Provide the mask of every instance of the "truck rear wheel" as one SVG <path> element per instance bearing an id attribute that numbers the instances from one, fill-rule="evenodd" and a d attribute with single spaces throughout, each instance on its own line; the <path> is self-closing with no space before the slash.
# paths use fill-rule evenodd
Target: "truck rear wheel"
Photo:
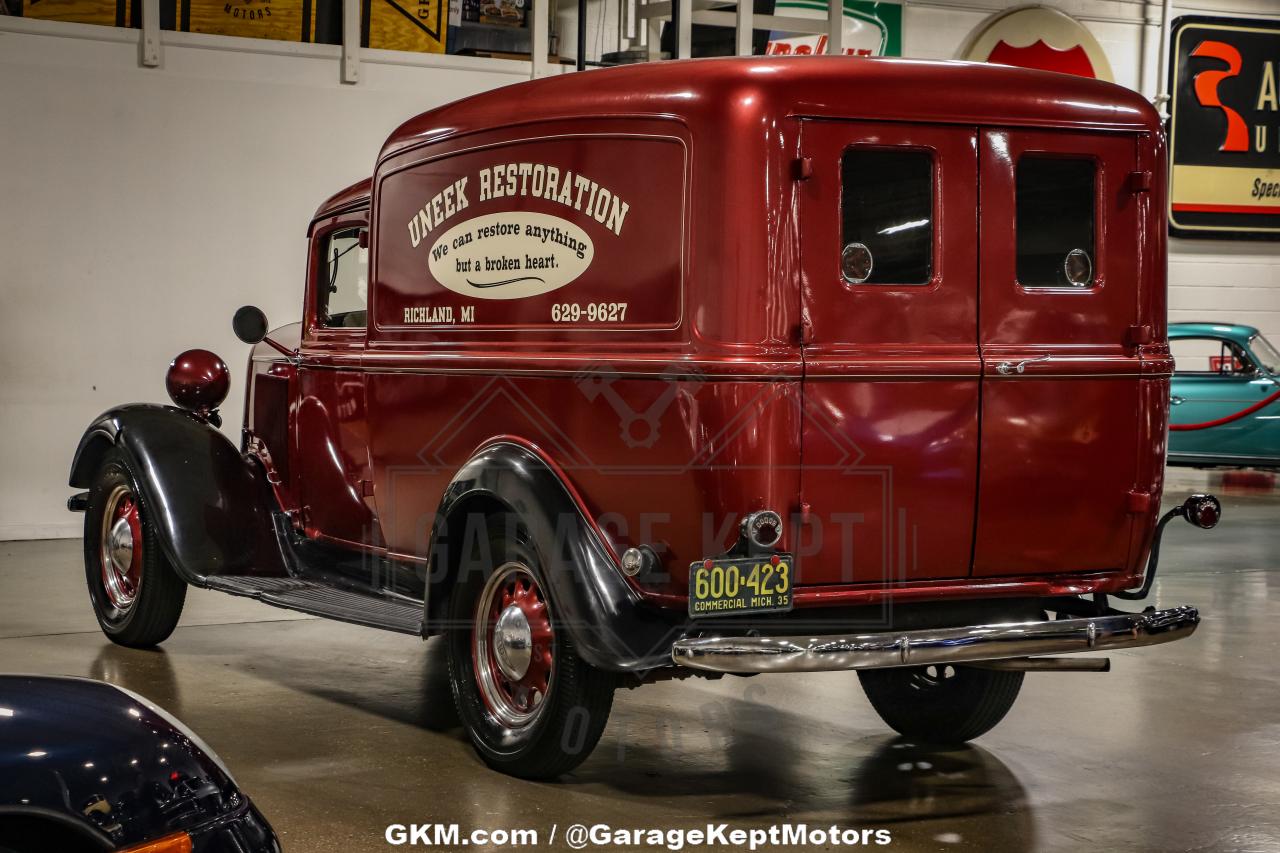
<path id="1" fill-rule="evenodd" d="M 1016 700 L 1025 673 L 964 666 L 939 665 L 866 670 L 857 672 L 862 686 L 873 707 L 886 724 L 904 736 L 932 743 L 959 743 L 973 739 L 987 732 L 1001 721 Z"/>
<path id="2" fill-rule="evenodd" d="M 556 623 L 555 610 L 534 552 L 501 527 L 501 518 L 491 522 L 487 543 L 477 543 L 477 553 L 465 555 L 450 601 L 449 625 L 446 636 L 451 690 L 460 718 L 480 756 L 493 768 L 521 778 L 550 779 L 572 770 L 592 752 L 606 725 L 616 682 L 614 674 L 595 669 L 577 656 L 570 636 Z"/>
<path id="3" fill-rule="evenodd" d="M 134 473 L 121 453 L 114 448 L 105 455 L 93 482 L 86 511 L 84 537 L 84 558 L 87 582 L 96 617 L 105 635 L 114 642 L 128 647 L 149 647 L 164 641 L 176 627 L 184 605 L 187 585 L 176 573 L 164 555 L 138 490 Z"/>

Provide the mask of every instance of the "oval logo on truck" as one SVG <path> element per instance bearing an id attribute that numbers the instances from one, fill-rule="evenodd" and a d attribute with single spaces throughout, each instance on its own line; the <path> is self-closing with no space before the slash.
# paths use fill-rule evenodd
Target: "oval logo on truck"
<path id="1" fill-rule="evenodd" d="M 428 263 L 431 274 L 445 288 L 465 296 L 482 299 L 506 300 L 527 298 L 548 293 L 569 284 L 585 272 L 591 264 L 594 248 L 591 239 L 582 228 L 557 216 L 530 212 L 487 213 L 454 226 L 440 236 L 431 247 Z"/>

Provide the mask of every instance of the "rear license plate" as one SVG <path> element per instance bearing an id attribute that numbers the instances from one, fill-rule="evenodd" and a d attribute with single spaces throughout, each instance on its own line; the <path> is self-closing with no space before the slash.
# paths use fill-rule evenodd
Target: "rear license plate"
<path id="1" fill-rule="evenodd" d="M 790 554 L 780 554 L 767 557 L 710 559 L 694 563 L 690 566 L 689 589 L 689 612 L 691 616 L 714 616 L 789 611 L 792 607 L 792 559 Z"/>

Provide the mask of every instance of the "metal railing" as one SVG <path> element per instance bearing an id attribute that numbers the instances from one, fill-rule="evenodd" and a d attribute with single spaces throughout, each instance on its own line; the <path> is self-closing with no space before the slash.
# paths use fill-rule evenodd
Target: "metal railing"
<path id="1" fill-rule="evenodd" d="M 842 54 L 845 48 L 844 38 L 843 3 L 836 0 L 830 1 L 826 20 L 773 14 L 755 14 L 753 0 L 669 0 L 637 0 L 637 18 L 647 25 L 647 47 L 650 61 L 662 58 L 660 47 L 661 27 L 664 22 L 671 21 L 676 31 L 674 59 L 691 58 L 692 24 L 734 27 L 736 32 L 735 41 L 737 56 L 747 56 L 752 54 L 752 35 L 755 28 L 804 35 L 823 35 L 827 37 L 825 52 L 830 55 Z"/>

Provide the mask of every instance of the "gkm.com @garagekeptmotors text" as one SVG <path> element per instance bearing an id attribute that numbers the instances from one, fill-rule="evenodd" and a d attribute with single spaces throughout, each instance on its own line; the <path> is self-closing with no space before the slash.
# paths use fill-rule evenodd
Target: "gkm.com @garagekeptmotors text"
<path id="1" fill-rule="evenodd" d="M 887 829 L 789 823 L 774 824 L 766 827 L 738 828 L 725 823 L 711 823 L 691 828 L 618 826 L 606 823 L 573 823 L 562 830 L 557 823 L 546 829 L 528 828 L 465 828 L 455 823 L 388 824 L 384 834 L 387 844 L 395 847 L 412 846 L 453 850 L 471 847 L 572 849 L 577 850 L 651 849 L 674 851 L 725 848 L 749 851 L 811 847 L 819 849 L 884 847 L 893 844 L 892 833 Z"/>

